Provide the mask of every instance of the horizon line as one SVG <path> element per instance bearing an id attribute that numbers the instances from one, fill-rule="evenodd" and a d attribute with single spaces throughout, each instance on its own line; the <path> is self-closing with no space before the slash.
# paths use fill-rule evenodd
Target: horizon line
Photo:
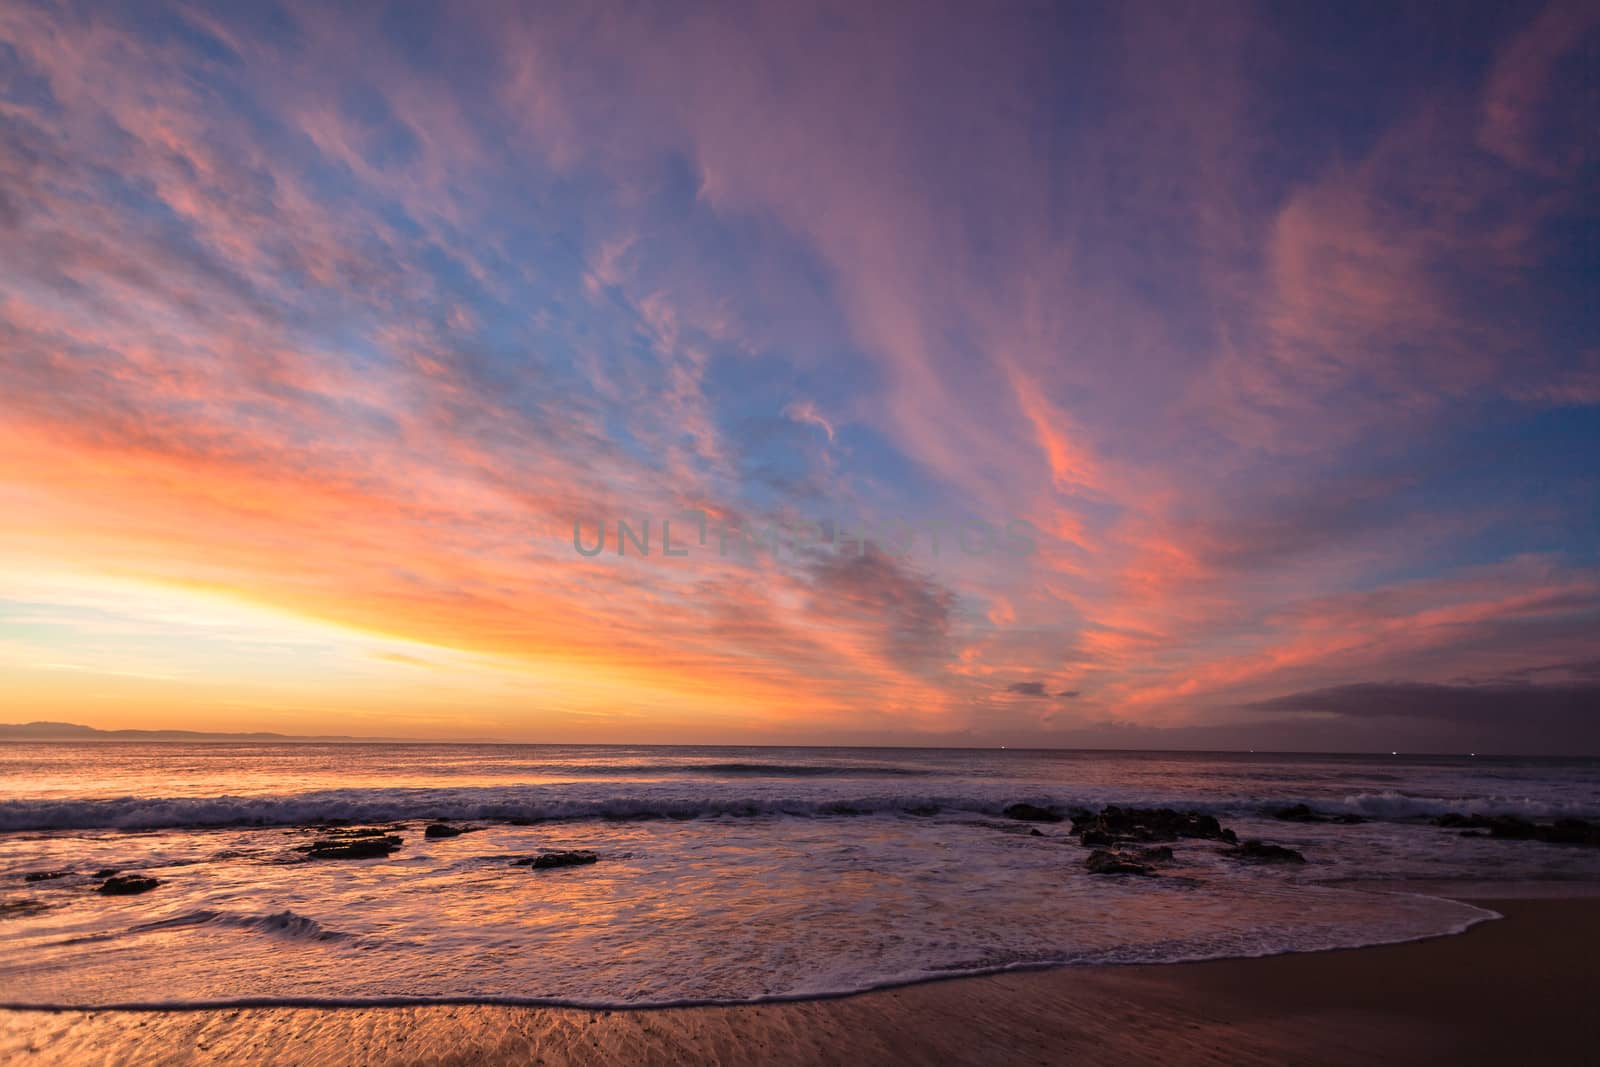
<path id="1" fill-rule="evenodd" d="M 302 735 L 260 731 L 240 732 L 129 728 L 110 730 L 65 722 L 39 721 L 24 723 L 0 723 L 0 732 L 28 727 L 55 726 L 93 732 L 89 735 L 52 737 L 0 736 L 0 743 L 107 743 L 286 744 L 462 745 L 561 748 L 676 748 L 961 751 L 999 752 L 1143 754 L 1383 757 L 1384 750 L 1169 747 L 1048 746 L 995 744 L 951 744 L 859 743 L 845 744 L 762 742 L 714 742 L 536 741 L 495 738 L 435 738 L 347 735 Z M 1390 758 L 1500 758 L 1562 760 L 1600 760 L 1600 753 L 1542 753 L 1495 751 L 1429 751 L 1389 750 Z"/>

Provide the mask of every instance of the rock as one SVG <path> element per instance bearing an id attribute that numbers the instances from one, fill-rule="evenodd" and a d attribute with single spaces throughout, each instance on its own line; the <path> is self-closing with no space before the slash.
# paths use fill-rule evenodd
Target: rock
<path id="1" fill-rule="evenodd" d="M 1108 806 L 1097 814 L 1074 816 L 1073 831 L 1086 846 L 1128 841 L 1156 843 L 1188 839 L 1235 841 L 1233 831 L 1222 828 L 1214 816 L 1191 811 L 1181 812 L 1169 808 L 1143 809 Z"/>
<path id="2" fill-rule="evenodd" d="M 1147 863 L 1175 860 L 1174 850 L 1169 846 L 1162 846 L 1142 849 L 1135 855 L 1139 861 Z"/>
<path id="3" fill-rule="evenodd" d="M 101 894 L 110 895 L 136 895 L 152 890 L 162 883 L 154 877 L 134 875 L 118 875 L 107 878 L 98 889 Z"/>
<path id="4" fill-rule="evenodd" d="M 535 857 L 527 857 L 514 861 L 513 865 L 530 867 L 534 869 L 546 869 L 593 864 L 598 861 L 598 855 L 591 851 L 575 850 L 573 851 L 547 852 Z"/>
<path id="5" fill-rule="evenodd" d="M 118 874 L 120 869 L 114 868 L 104 868 L 93 873 L 92 877 L 96 879 L 106 879 Z"/>
<path id="6" fill-rule="evenodd" d="M 467 831 L 466 829 L 442 823 L 432 823 L 425 826 L 424 834 L 425 838 L 449 838 L 459 836 Z"/>
<path id="7" fill-rule="evenodd" d="M 1244 860 L 1259 862 L 1304 863 L 1306 858 L 1296 850 L 1255 840 L 1248 840 L 1240 847 L 1224 850 L 1222 854 Z"/>
<path id="8" fill-rule="evenodd" d="M 1102 849 L 1093 851 L 1085 862 L 1085 866 L 1092 874 L 1129 874 L 1145 876 L 1153 875 L 1154 871 L 1148 866 L 1135 862 L 1129 856 L 1107 850 Z"/>
<path id="9" fill-rule="evenodd" d="M 1037 822 L 1058 823 L 1063 821 L 1063 817 L 1052 810 L 1025 803 L 1015 803 L 1005 808 L 1003 813 L 1006 817 L 1019 820 Z"/>
<path id="10" fill-rule="evenodd" d="M 1041 831 L 1036 828 L 1030 828 L 1028 832 L 1029 836 L 1038 837 L 1046 836 Z"/>
<path id="11" fill-rule="evenodd" d="M 320 840 L 299 850 L 307 853 L 309 859 L 350 859 L 384 857 L 401 847 L 403 839 L 393 834 L 380 837 L 359 837 L 340 840 Z"/>
<path id="12" fill-rule="evenodd" d="M 29 883 L 53 880 L 71 875 L 74 872 L 68 871 L 38 871 L 24 874 L 24 881 Z"/>

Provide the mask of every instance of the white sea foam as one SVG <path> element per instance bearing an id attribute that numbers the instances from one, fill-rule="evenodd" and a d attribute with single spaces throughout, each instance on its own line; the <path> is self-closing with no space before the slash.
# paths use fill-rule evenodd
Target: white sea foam
<path id="1" fill-rule="evenodd" d="M 1480 923 L 1504 918 L 1492 910 L 1467 906 L 1473 914 L 1424 932 L 1392 935 L 1373 931 L 1360 940 L 1302 939 L 1298 942 L 1245 940 L 1214 943 L 1205 948 L 1174 948 L 1152 951 L 1125 950 L 1072 958 L 1034 959 L 989 965 L 933 967 L 880 974 L 867 980 L 821 977 L 806 988 L 788 992 L 726 997 L 682 997 L 652 1000 L 519 995 L 502 993 L 417 995 L 283 996 L 244 996 L 221 998 L 42 1002 L 0 1000 L 0 1009 L 159 1011 L 210 1010 L 246 1008 L 356 1008 L 443 1005 L 483 1005 L 566 1008 L 585 1010 L 655 1009 L 784 1003 L 840 997 L 929 981 L 1089 965 L 1143 965 L 1262 957 L 1410 942 L 1461 933 Z"/>

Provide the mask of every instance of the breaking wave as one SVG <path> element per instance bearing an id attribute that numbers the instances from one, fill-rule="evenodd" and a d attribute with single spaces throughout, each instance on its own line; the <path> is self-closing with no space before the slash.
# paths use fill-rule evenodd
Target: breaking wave
<path id="1" fill-rule="evenodd" d="M 861 795 L 832 793 L 691 794 L 633 789 L 624 797 L 614 789 L 585 791 L 557 786 L 442 789 L 380 789 L 334 790 L 284 796 L 134 797 L 99 799 L 21 799 L 0 801 L 0 832 L 107 829 L 135 830 L 251 826 L 292 826 L 331 822 L 376 823 L 434 819 L 545 822 L 550 821 L 789 817 L 818 818 L 878 815 L 917 817 L 953 815 L 999 817 L 1010 803 L 1027 802 L 1067 815 L 1112 804 L 1197 810 L 1223 817 L 1267 816 L 1278 809 L 1302 802 L 1329 815 L 1354 814 L 1382 821 L 1416 820 L 1450 812 L 1532 818 L 1593 817 L 1597 804 L 1519 796 L 1418 796 L 1397 792 L 1363 792 L 1338 797 L 1246 796 L 1211 798 L 1197 804 L 1193 797 L 1133 797 L 1116 793 L 1068 794 L 1031 792 L 997 784 L 970 783 L 970 791 L 915 793 L 888 791 Z"/>
<path id="2" fill-rule="evenodd" d="M 238 913 L 216 910 L 199 910 L 157 921 L 138 925 L 130 929 L 128 933 L 143 933 L 181 927 L 215 927 L 247 930 L 291 940 L 329 941 L 348 940 L 351 935 L 327 929 L 314 919 L 286 909 L 280 911 L 260 914 Z"/>

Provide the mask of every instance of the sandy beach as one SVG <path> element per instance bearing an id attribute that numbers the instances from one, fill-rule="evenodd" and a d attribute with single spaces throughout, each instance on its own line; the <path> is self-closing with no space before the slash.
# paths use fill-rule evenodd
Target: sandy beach
<path id="1" fill-rule="evenodd" d="M 0 1060 L 9 1063 L 430 1063 L 942 1063 L 1173 1062 L 1196 1063 L 1593 1063 L 1592 996 L 1600 984 L 1600 900 L 1545 887 L 1452 893 L 1504 915 L 1458 936 L 1353 950 L 1168 965 L 1069 968 L 935 982 L 836 999 L 768 1005 L 604 1012 L 486 1006 L 337 1009 L 249 1009 L 172 1012 L 6 1012 L 0 1015 Z"/>

